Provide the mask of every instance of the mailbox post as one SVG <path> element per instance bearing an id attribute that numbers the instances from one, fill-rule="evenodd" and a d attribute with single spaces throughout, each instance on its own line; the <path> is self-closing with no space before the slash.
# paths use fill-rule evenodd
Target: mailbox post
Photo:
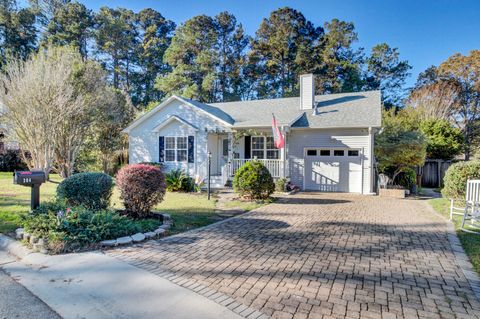
<path id="1" fill-rule="evenodd" d="M 38 208 L 40 200 L 40 185 L 46 181 L 46 177 L 44 171 L 15 171 L 14 174 L 14 181 L 13 179 L 14 184 L 25 186 L 31 186 L 31 210 Z"/>

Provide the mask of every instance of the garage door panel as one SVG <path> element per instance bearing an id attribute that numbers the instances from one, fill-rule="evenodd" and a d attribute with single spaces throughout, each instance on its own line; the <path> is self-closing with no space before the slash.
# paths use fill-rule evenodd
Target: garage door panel
<path id="1" fill-rule="evenodd" d="M 362 171 L 361 166 L 361 161 L 359 156 L 305 156 L 305 184 L 305 189 L 328 192 L 350 192 L 361 193 L 361 175 Z"/>

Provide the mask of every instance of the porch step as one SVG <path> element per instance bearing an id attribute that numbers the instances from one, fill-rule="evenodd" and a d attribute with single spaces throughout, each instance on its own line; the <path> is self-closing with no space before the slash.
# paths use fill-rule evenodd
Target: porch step
<path id="1" fill-rule="evenodd" d="M 214 175 L 212 176 L 210 176 L 210 187 L 213 188 L 225 188 L 225 185 L 224 185 L 222 176 Z M 205 183 L 203 187 L 202 188 L 206 189 L 207 187 L 207 181 L 205 181 Z"/>

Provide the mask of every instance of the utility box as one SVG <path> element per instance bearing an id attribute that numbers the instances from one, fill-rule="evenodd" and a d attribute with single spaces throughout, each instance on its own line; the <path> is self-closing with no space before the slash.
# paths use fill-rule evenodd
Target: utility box
<path id="1" fill-rule="evenodd" d="M 15 171 L 13 175 L 13 180 L 14 184 L 31 187 L 31 210 L 38 208 L 39 205 L 40 191 L 39 192 L 40 185 L 46 181 L 46 174 L 42 171 Z"/>

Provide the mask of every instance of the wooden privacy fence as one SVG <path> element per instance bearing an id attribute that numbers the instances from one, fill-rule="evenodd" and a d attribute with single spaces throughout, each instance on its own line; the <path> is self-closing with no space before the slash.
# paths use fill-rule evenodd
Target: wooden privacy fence
<path id="1" fill-rule="evenodd" d="M 418 173 L 422 176 L 421 185 L 424 187 L 441 187 L 443 182 L 443 178 L 449 166 L 454 162 L 450 161 L 431 159 L 427 159 L 423 167 L 419 169 Z"/>

